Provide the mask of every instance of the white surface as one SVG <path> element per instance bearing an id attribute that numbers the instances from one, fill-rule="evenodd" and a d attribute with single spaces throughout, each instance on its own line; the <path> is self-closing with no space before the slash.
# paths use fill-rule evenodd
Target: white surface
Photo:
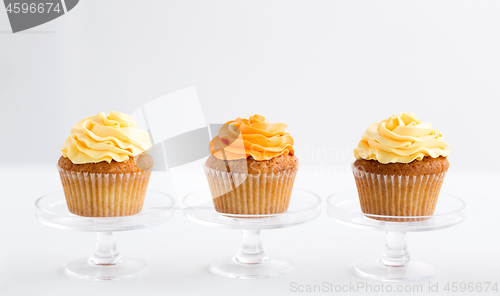
<path id="1" fill-rule="evenodd" d="M 62 188 L 54 166 L 3 166 L 0 172 L 0 180 L 9 180 L 2 185 L 3 204 L 0 208 L 2 239 L 0 247 L 0 295 L 73 295 L 236 295 L 253 295 L 257 293 L 269 295 L 290 295 L 290 284 L 294 282 L 301 285 L 320 285 L 326 282 L 338 285 L 363 283 L 367 282 L 352 274 L 351 267 L 356 260 L 381 254 L 384 244 L 384 233 L 356 229 L 339 224 L 328 218 L 325 210 L 317 220 L 304 225 L 286 229 L 263 231 L 264 249 L 270 254 L 279 254 L 294 260 L 295 270 L 289 275 L 281 278 L 259 281 L 234 280 L 218 277 L 209 273 L 207 265 L 211 260 L 238 251 L 240 237 L 238 231 L 213 228 L 190 222 L 179 210 L 171 221 L 156 227 L 117 234 L 119 249 L 123 255 L 138 257 L 150 263 L 150 272 L 144 277 L 134 280 L 118 282 L 90 282 L 71 279 L 64 276 L 62 272 L 65 262 L 92 254 L 95 236 L 91 233 L 75 232 L 54 229 L 43 225 L 37 221 L 34 215 L 34 202 L 38 196 Z M 433 285 L 438 282 L 441 290 L 447 282 L 477 282 L 498 281 L 500 256 L 498 252 L 500 216 L 498 212 L 500 205 L 496 188 L 500 175 L 475 172 L 462 173 L 451 170 L 445 181 L 443 190 L 462 197 L 468 204 L 466 221 L 455 227 L 439 231 L 408 234 L 409 251 L 412 255 L 435 263 L 442 273 L 430 281 Z M 300 173 L 295 186 L 315 190 L 323 199 L 330 193 L 354 187 L 352 175 L 323 175 L 310 178 Z M 167 190 L 163 172 L 154 172 L 150 188 Z M 194 189 L 205 185 L 204 179 L 192 178 L 182 186 Z M 428 280 L 418 284 L 428 290 Z M 197 176 L 196 172 L 186 171 L 186 176 Z M 378 282 L 368 282 L 374 285 Z"/>

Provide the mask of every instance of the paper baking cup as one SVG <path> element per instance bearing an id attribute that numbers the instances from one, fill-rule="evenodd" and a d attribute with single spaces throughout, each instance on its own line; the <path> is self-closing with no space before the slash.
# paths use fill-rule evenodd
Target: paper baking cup
<path id="1" fill-rule="evenodd" d="M 435 209 L 439 194 L 446 172 L 434 174 L 420 175 L 411 176 L 378 174 L 366 172 L 361 169 L 353 168 L 354 175 L 357 187 L 362 212 L 366 214 L 389 216 L 429 216 L 433 214 Z M 429 218 L 420 218 L 416 219 L 408 218 L 395 218 L 373 217 L 367 216 L 374 219 L 386 221 L 404 222 L 424 220 Z"/>
<path id="2" fill-rule="evenodd" d="M 282 213 L 288 209 L 294 181 L 297 172 L 297 168 L 292 169 L 276 173 L 264 174 L 247 174 L 221 171 L 209 168 L 204 165 L 204 169 L 207 177 L 215 208 L 217 212 L 223 213 L 245 215 L 260 215 Z"/>
<path id="3" fill-rule="evenodd" d="M 142 209 L 151 172 L 145 170 L 140 172 L 115 174 L 95 173 L 79 172 L 64 170 L 58 166 L 59 171 L 68 207 L 69 211 L 76 215 L 90 217 L 112 217 L 133 215 L 139 213 Z"/>

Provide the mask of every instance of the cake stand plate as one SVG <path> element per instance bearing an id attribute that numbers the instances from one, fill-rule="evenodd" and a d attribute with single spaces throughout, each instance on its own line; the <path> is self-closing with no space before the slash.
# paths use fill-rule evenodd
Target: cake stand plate
<path id="1" fill-rule="evenodd" d="M 408 251 L 406 241 L 406 232 L 412 232 L 433 231 L 454 226 L 465 220 L 465 202 L 459 198 L 445 193 L 440 193 L 434 214 L 430 216 L 388 216 L 364 214 L 361 210 L 357 191 L 355 189 L 331 195 L 327 199 L 327 212 L 329 216 L 340 223 L 354 227 L 371 230 L 386 231 L 386 244 L 384 254 L 379 258 L 365 259 L 355 263 L 354 268 L 355 273 L 364 278 L 391 282 L 416 281 L 432 278 L 438 273 L 438 268 L 432 263 L 422 260 L 412 258 Z"/>
<path id="2" fill-rule="evenodd" d="M 242 236 L 242 244 L 238 253 L 234 256 L 227 256 L 211 261 L 210 270 L 214 274 L 226 277 L 244 279 L 258 279 L 275 277 L 285 275 L 293 269 L 293 262 L 288 259 L 276 256 L 267 256 L 263 250 L 260 231 L 267 229 L 276 229 L 295 226 L 311 221 L 318 217 L 321 211 L 321 199 L 315 194 L 309 191 L 301 189 L 293 189 L 289 207 L 286 213 L 265 215 L 236 215 L 219 213 L 215 211 L 210 191 L 208 189 L 194 192 L 184 197 L 183 202 L 184 214 L 192 221 L 208 226 L 241 230 Z"/>
<path id="3" fill-rule="evenodd" d="M 63 190 L 40 197 L 35 203 L 35 211 L 37 219 L 45 225 L 56 228 L 75 231 L 95 232 L 97 241 L 94 254 L 89 258 L 75 260 L 67 263 L 64 271 L 67 276 L 81 279 L 98 281 L 103 280 L 119 280 L 137 277 L 145 274 L 148 269 L 147 263 L 140 259 L 120 256 L 117 248 L 115 232 L 132 230 L 155 226 L 168 220 L 174 215 L 173 207 L 176 199 L 160 191 L 148 190 L 142 211 L 137 215 L 118 217 L 84 217 L 71 214 L 68 210 Z"/>

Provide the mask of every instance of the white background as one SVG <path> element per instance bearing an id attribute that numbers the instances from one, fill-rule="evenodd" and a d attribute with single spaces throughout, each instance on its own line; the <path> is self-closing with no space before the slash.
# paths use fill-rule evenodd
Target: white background
<path id="1" fill-rule="evenodd" d="M 497 151 L 500 141 L 497 134 L 500 87 L 500 1 L 98 1 L 84 0 L 67 14 L 51 22 L 21 33 L 11 34 L 6 12 L 0 7 L 0 122 L 2 129 L 0 172 L 4 206 L 0 207 L 3 237 L 0 247 L 0 295 L 62 295 L 72 288 L 74 296 L 90 288 L 94 294 L 116 292 L 123 295 L 180 293 L 215 294 L 266 292 L 277 294 L 289 292 L 289 283 L 320 284 L 324 281 L 346 283 L 359 280 L 349 272 L 350 264 L 364 254 L 376 255 L 382 251 L 383 234 L 352 229 L 335 223 L 323 215 L 318 220 L 303 226 L 264 233 L 265 249 L 291 257 L 298 265 L 293 275 L 280 279 L 258 282 L 227 280 L 210 275 L 205 267 L 212 258 L 235 251 L 238 245 L 238 233 L 194 224 L 178 213 L 174 219 L 159 227 L 119 235 L 121 252 L 146 259 L 151 264 L 151 272 L 146 278 L 120 283 L 91 283 L 72 280 L 63 276 L 61 269 L 66 261 L 89 254 L 92 248 L 92 235 L 51 229 L 37 222 L 33 214 L 33 202 L 39 196 L 61 188 L 54 166 L 60 154 L 60 148 L 72 125 L 84 117 L 111 110 L 130 112 L 161 95 L 195 85 L 208 123 L 220 123 L 257 113 L 273 121 L 287 123 L 301 163 L 301 173 L 296 185 L 316 191 L 324 198 L 331 193 L 354 185 L 347 166 L 353 160 L 352 151 L 367 126 L 400 111 L 413 112 L 439 129 L 451 146 L 451 168 L 443 189 L 461 196 L 469 203 L 468 220 L 455 228 L 436 232 L 411 234 L 409 238 L 411 251 L 440 265 L 442 273 L 433 281 L 499 281 L 498 230 L 498 167 L 500 163 Z M 166 190 L 161 172 L 151 186 Z"/>

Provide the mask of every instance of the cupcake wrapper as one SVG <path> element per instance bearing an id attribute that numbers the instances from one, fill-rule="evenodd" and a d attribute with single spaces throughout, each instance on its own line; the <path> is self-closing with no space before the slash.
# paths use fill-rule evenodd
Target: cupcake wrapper
<path id="1" fill-rule="evenodd" d="M 294 181 L 297 172 L 297 168 L 292 169 L 277 173 L 263 174 L 249 174 L 237 173 L 215 170 L 204 166 L 215 208 L 217 212 L 224 213 L 244 215 L 260 215 L 282 213 L 288 209 Z"/>
<path id="2" fill-rule="evenodd" d="M 134 173 L 109 174 L 101 173 L 97 173 L 77 172 L 65 170 L 58 166 L 59 171 L 69 211 L 76 215 L 90 217 L 112 217 L 133 215 L 139 213 L 142 209 L 151 171 L 142 171 Z"/>
<path id="3" fill-rule="evenodd" d="M 366 214 L 390 216 L 428 216 L 433 215 L 439 194 L 446 172 L 435 174 L 408 176 L 379 174 L 366 172 L 360 169 L 353 168 L 353 171 L 356 183 L 361 206 L 362 212 Z M 404 222 L 424 220 L 429 218 L 400 218 L 369 217 L 378 220 L 400 222 Z"/>

